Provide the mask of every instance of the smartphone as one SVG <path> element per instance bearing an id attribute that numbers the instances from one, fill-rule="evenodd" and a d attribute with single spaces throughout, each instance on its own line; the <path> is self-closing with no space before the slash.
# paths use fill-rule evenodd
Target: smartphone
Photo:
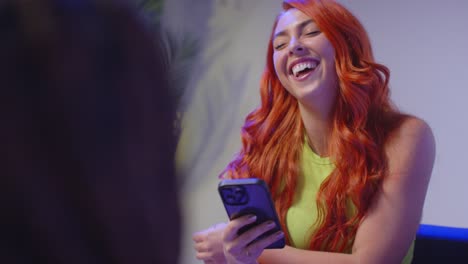
<path id="1" fill-rule="evenodd" d="M 240 235 L 252 227 L 268 220 L 274 221 L 276 223 L 276 227 L 263 234 L 255 240 L 250 243 L 253 243 L 262 238 L 281 230 L 281 226 L 270 194 L 267 186 L 263 180 L 255 178 L 250 178 L 246 179 L 236 179 L 222 180 L 218 186 L 218 190 L 227 213 L 230 220 L 249 214 L 257 215 L 257 218 L 255 222 L 241 228 L 238 232 Z M 285 239 L 283 238 L 265 248 L 283 248 L 285 245 Z"/>

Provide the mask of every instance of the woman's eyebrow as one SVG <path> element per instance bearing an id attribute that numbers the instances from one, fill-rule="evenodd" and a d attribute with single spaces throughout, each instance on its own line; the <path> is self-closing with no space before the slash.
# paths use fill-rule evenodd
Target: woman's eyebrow
<path id="1" fill-rule="evenodd" d="M 300 23 L 296 26 L 297 28 L 301 29 L 308 25 L 309 24 L 313 23 L 315 22 L 311 19 L 307 19 L 309 20 L 306 20 Z M 284 36 L 287 35 L 287 30 L 283 30 L 283 31 L 278 32 L 274 34 L 273 40 L 280 36 Z"/>

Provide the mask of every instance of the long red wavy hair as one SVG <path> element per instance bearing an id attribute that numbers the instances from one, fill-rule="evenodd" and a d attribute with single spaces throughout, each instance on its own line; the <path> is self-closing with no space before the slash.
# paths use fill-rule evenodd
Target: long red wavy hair
<path id="1" fill-rule="evenodd" d="M 388 90 L 389 71 L 386 67 L 375 62 L 367 33 L 359 21 L 346 9 L 335 1 L 323 0 L 288 0 L 283 3 L 284 9 L 296 8 L 312 18 L 335 48 L 335 60 L 336 70 L 339 81 L 339 91 L 335 101 L 331 134 L 329 140 L 329 154 L 336 167 L 329 177 L 322 184 L 315 200 L 318 210 L 317 228 L 310 240 L 310 249 L 334 252 L 350 252 L 358 226 L 368 210 L 379 186 L 387 171 L 387 162 L 383 148 L 388 134 L 403 118 L 391 104 Z M 299 166 L 300 156 L 304 142 L 305 129 L 299 112 L 297 100 L 286 91 L 275 74 L 272 43 L 273 33 L 281 13 L 275 21 L 268 46 L 266 66 L 260 82 L 261 105 L 247 116 L 242 131 L 242 149 L 222 173 L 223 177 L 236 178 L 256 177 L 265 180 L 269 187 L 289 243 L 289 237 L 285 223 L 287 210 L 292 204 L 300 170 Z M 347 215 L 347 207 L 351 201 L 357 211 L 353 216 Z"/>

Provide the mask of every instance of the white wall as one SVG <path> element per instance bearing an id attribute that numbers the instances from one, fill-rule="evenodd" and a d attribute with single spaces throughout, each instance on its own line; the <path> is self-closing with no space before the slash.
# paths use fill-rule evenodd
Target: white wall
<path id="1" fill-rule="evenodd" d="M 186 179 L 181 195 L 184 218 L 183 252 L 180 263 L 200 263 L 195 261 L 191 233 L 227 219 L 216 190 L 217 176 L 240 147 L 240 129 L 245 115 L 258 105 L 258 83 L 265 59 L 265 49 L 273 20 L 281 5 L 281 0 L 167 0 L 165 18 L 167 25 L 177 32 L 187 32 L 199 38 L 202 47 L 186 97 L 187 109 L 183 122 L 183 130 L 178 152 L 178 164 Z M 468 163 L 465 154 L 468 150 L 468 126 L 465 108 L 468 96 L 468 1 L 404 0 L 341 0 L 362 22 L 370 35 L 377 60 L 391 68 L 392 98 L 401 109 L 425 119 L 432 127 L 436 138 L 437 156 L 424 210 L 423 223 L 468 228 L 468 178 L 465 174 L 464 165 Z"/>
<path id="2" fill-rule="evenodd" d="M 392 97 L 396 104 L 403 110 L 423 118 L 430 124 L 436 137 L 437 153 L 434 169 L 424 208 L 423 223 L 460 227 L 468 227 L 468 179 L 465 167 L 468 163 L 467 155 L 468 147 L 468 120 L 466 107 L 468 96 L 468 1 L 460 0 L 436 1 L 438 0 L 388 1 L 382 0 L 376 1 L 366 0 L 358 1 L 348 0 L 343 2 L 361 19 L 371 37 L 376 58 L 391 69 L 391 79 Z"/>

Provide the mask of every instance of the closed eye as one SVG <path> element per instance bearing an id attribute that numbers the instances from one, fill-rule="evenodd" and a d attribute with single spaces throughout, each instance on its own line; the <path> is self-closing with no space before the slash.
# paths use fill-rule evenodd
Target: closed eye
<path id="1" fill-rule="evenodd" d="M 320 33 L 322 32 L 320 31 L 312 31 L 305 34 L 308 36 L 314 36 L 319 34 Z"/>
<path id="2" fill-rule="evenodd" d="M 276 51 L 277 50 L 280 49 L 286 45 L 284 44 L 281 44 L 277 45 L 274 47 Z"/>

